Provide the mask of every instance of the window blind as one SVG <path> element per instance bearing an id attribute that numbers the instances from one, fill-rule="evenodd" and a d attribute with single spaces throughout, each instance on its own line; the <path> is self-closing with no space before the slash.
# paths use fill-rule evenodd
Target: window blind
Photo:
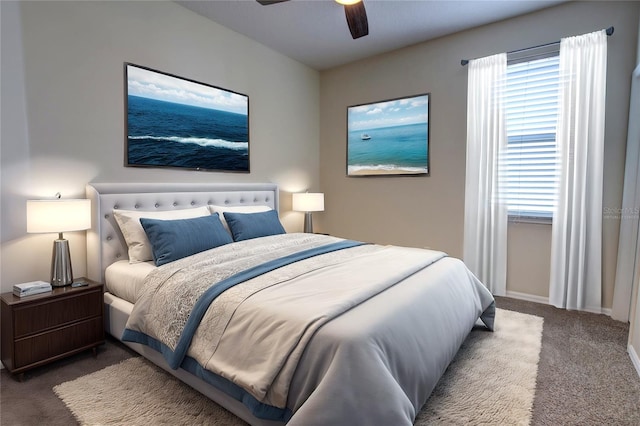
<path id="1" fill-rule="evenodd" d="M 559 165 L 556 144 L 556 130 L 558 111 L 559 79 L 559 57 L 556 51 L 553 56 L 508 64 L 507 69 L 506 86 L 503 92 L 503 99 L 507 136 L 507 151 L 502 154 L 500 163 L 501 195 L 507 201 L 509 216 L 513 218 L 524 218 L 550 220 L 556 205 L 559 170 Z"/>

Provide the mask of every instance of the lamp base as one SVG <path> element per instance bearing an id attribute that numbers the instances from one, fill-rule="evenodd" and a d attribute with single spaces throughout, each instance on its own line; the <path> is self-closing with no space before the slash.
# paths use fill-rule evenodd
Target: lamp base
<path id="1" fill-rule="evenodd" d="M 73 276 L 68 239 L 58 239 L 54 241 L 52 256 L 51 273 L 51 285 L 54 287 L 59 287 L 69 285 L 73 283 Z"/>
<path id="2" fill-rule="evenodd" d="M 304 232 L 307 233 L 313 233 L 312 213 L 311 212 L 307 212 L 305 213 L 304 226 Z"/>

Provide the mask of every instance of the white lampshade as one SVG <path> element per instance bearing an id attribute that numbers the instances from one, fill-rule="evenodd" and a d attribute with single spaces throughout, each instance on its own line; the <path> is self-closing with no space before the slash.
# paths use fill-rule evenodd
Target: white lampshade
<path id="1" fill-rule="evenodd" d="M 294 211 L 309 212 L 320 211 L 324 211 L 324 193 L 293 193 L 292 208 Z"/>
<path id="2" fill-rule="evenodd" d="M 361 1 L 363 0 L 334 0 L 338 3 L 344 5 L 352 5 Z"/>
<path id="3" fill-rule="evenodd" d="M 27 233 L 59 233 L 63 232 L 85 230 L 91 228 L 91 207 L 90 200 L 86 199 L 56 199 L 52 200 L 27 200 Z"/>

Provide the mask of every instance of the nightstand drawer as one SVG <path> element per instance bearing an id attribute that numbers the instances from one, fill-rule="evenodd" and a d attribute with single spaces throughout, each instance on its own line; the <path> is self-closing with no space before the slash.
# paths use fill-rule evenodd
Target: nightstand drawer
<path id="1" fill-rule="evenodd" d="M 93 291 L 78 295 L 74 295 L 74 297 L 62 298 L 55 300 L 43 301 L 41 303 L 23 307 L 16 307 L 14 310 L 14 338 L 17 339 L 34 333 L 41 332 L 81 320 L 102 315 L 101 305 L 103 296 L 101 291 Z"/>
<path id="2" fill-rule="evenodd" d="M 73 352 L 77 352 L 100 344 L 104 340 L 103 323 L 103 318 L 100 316 L 55 330 L 38 334 L 15 341 L 15 353 L 13 369 L 17 369 L 44 360 L 50 360 L 68 355 Z"/>

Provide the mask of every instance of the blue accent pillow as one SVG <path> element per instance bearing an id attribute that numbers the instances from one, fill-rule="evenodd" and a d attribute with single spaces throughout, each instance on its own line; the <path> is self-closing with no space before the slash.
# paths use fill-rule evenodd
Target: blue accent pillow
<path id="1" fill-rule="evenodd" d="M 277 211 L 270 210 L 265 212 L 251 213 L 242 213 L 224 212 L 224 217 L 233 236 L 234 241 L 239 241 L 266 236 L 286 233 L 278 217 Z"/>
<path id="2" fill-rule="evenodd" d="M 164 220 L 144 218 L 139 219 L 151 244 L 153 257 L 156 265 L 158 266 L 216 247 L 233 242 L 229 234 L 224 228 L 217 213 L 212 215 L 188 219 Z"/>

